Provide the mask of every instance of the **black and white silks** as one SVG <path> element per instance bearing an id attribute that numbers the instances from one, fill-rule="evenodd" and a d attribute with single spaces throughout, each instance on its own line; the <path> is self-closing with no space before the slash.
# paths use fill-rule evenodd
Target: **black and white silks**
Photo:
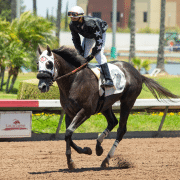
<path id="1" fill-rule="evenodd" d="M 77 22 L 72 20 L 69 26 L 71 31 L 72 37 L 73 42 L 75 47 L 79 52 L 82 56 L 83 54 L 85 58 L 90 51 L 92 48 L 92 52 L 91 55 L 94 56 L 95 56 L 99 64 L 102 64 L 101 59 L 103 60 L 103 63 L 107 62 L 106 58 L 102 56 L 104 56 L 105 37 L 105 33 L 108 27 L 107 23 L 101 19 L 89 16 L 84 16 L 84 19 L 82 23 Z M 82 46 L 81 44 L 81 40 L 79 34 L 83 36 L 84 37 L 83 44 Z M 93 47 L 94 43 L 96 45 Z M 98 55 L 99 53 L 99 57 L 96 57 Z M 99 52 L 102 51 L 101 53 Z"/>

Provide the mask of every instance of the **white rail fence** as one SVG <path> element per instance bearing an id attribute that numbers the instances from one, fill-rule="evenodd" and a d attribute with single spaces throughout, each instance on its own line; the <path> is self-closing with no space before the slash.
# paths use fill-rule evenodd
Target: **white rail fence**
<path id="1" fill-rule="evenodd" d="M 30 111 L 31 113 L 42 112 L 48 112 L 60 114 L 60 117 L 58 127 L 56 131 L 55 137 L 58 136 L 62 121 L 65 113 L 64 112 L 62 108 L 59 100 L 0 100 L 0 112 L 14 111 L 16 112 L 21 111 Z M 161 130 L 167 114 L 168 110 L 172 111 L 180 111 L 180 99 L 173 99 L 173 101 L 166 100 L 162 101 L 159 101 L 155 99 L 137 99 L 132 109 L 134 111 L 164 111 L 164 116 L 163 114 L 162 119 L 157 132 L 153 135 L 157 137 Z M 117 102 L 113 104 L 113 110 L 115 111 L 119 111 L 120 109 L 120 102 Z M 4 120 L 0 118 L 0 122 Z"/>

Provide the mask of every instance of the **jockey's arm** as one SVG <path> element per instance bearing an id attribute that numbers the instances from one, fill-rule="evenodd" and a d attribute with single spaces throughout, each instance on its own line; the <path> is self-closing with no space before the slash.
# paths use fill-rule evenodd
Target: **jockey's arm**
<path id="1" fill-rule="evenodd" d="M 72 36 L 72 40 L 74 45 L 77 50 L 78 50 L 79 54 L 83 54 L 84 51 L 83 50 L 81 44 L 81 40 L 79 35 L 70 25 L 70 28 Z"/>

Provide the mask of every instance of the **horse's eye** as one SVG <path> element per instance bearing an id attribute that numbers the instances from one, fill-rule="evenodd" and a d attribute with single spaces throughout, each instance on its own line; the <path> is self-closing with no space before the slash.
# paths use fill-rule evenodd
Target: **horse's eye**
<path id="1" fill-rule="evenodd" d="M 46 64 L 46 68 L 52 70 L 53 68 L 53 63 L 51 61 L 47 61 Z"/>

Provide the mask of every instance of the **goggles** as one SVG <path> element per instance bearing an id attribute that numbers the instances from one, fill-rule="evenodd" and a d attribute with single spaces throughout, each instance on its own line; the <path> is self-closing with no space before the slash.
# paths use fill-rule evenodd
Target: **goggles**
<path id="1" fill-rule="evenodd" d="M 83 15 L 84 13 L 71 12 L 68 12 L 68 16 L 71 17 L 79 17 Z"/>

